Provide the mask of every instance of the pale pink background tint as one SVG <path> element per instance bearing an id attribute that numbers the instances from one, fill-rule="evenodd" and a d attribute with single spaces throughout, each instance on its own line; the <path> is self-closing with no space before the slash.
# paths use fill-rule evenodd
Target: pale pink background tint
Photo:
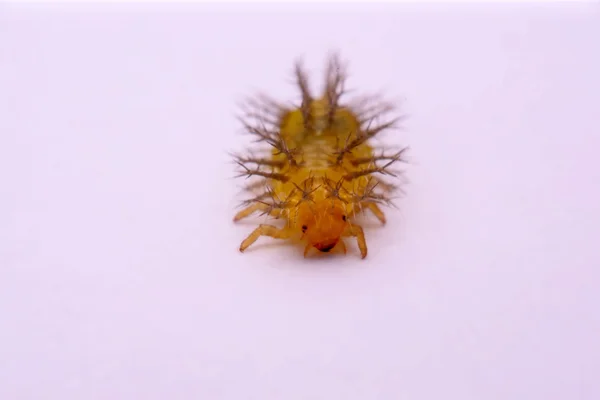
<path id="1" fill-rule="evenodd" d="M 111 399 L 255 399 L 300 400 L 321 399 L 594 400 L 600 398 L 599 226 L 600 222 L 600 10 L 596 5 L 498 6 L 278 6 L 66 5 L 58 7 L 4 4 L 0 14 L 0 399 Z M 352 72 L 349 86 L 358 93 L 382 90 L 410 116 L 400 133 L 386 137 L 393 143 L 411 145 L 408 196 L 399 202 L 400 211 L 388 210 L 388 226 L 368 225 L 369 257 L 361 261 L 351 241 L 348 256 L 302 259 L 302 248 L 273 246 L 266 238 L 242 256 L 236 249 L 254 224 L 232 225 L 238 183 L 226 153 L 244 145 L 235 116 L 237 101 L 259 89 L 289 102 L 298 94 L 290 83 L 293 62 L 302 55 L 317 88 L 329 49 L 338 49 Z"/>

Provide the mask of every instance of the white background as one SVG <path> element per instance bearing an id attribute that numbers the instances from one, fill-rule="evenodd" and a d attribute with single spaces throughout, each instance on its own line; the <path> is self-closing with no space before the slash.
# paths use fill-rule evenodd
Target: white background
<path id="1" fill-rule="evenodd" d="M 600 8 L 589 4 L 532 6 L 348 6 L 225 5 L 221 6 L 114 5 L 0 6 L 0 399 L 345 399 L 497 399 L 600 399 L 600 313 L 599 309 L 600 139 Z M 350 241 L 348 256 L 302 258 L 302 248 L 272 245 L 266 238 L 242 255 L 237 246 L 258 222 L 232 224 L 240 184 L 226 152 L 241 148 L 244 138 L 235 117 L 238 102 L 259 89 L 287 102 L 298 100 L 291 81 L 293 62 L 302 56 L 316 86 L 320 84 L 328 50 L 337 50 L 350 65 L 350 86 L 358 94 L 383 89 L 388 98 L 403 100 L 401 111 L 409 115 L 403 130 L 388 140 L 411 146 L 407 196 L 387 212 L 389 223 L 383 228 L 371 223 L 366 231 L 370 254 L 364 261 Z"/>

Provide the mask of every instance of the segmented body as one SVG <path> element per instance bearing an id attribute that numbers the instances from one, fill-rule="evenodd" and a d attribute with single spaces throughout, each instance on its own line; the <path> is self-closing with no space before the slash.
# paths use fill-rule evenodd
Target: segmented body
<path id="1" fill-rule="evenodd" d="M 394 126 L 398 119 L 378 124 L 374 123 L 384 112 L 392 110 L 388 104 L 376 103 L 360 107 L 340 103 L 345 77 L 336 57 L 330 59 L 323 96 L 316 99 L 309 93 L 306 76 L 298 64 L 296 70 L 297 81 L 302 95 L 302 104 L 296 108 L 289 108 L 263 98 L 263 104 L 253 103 L 253 108 L 243 121 L 247 130 L 258 137 L 259 141 L 269 145 L 272 151 L 262 157 L 236 156 L 236 160 L 243 170 L 241 175 L 248 177 L 255 176 L 260 179 L 247 189 L 255 195 L 244 201 L 245 208 L 235 216 L 236 221 L 246 217 L 257 211 L 286 222 L 282 228 L 264 224 L 256 228 L 240 246 L 242 252 L 261 236 L 306 242 L 305 257 L 312 246 L 325 253 L 338 246 L 346 252 L 342 237 L 355 236 L 363 258 L 368 254 L 363 229 L 353 221 L 358 213 L 368 209 L 384 224 L 385 217 L 379 206 L 389 204 L 396 186 L 381 180 L 382 175 L 397 176 L 388 168 L 400 160 L 405 149 L 395 153 L 376 155 L 370 141 L 375 135 Z M 255 124 L 250 123 L 250 119 L 256 119 Z"/>

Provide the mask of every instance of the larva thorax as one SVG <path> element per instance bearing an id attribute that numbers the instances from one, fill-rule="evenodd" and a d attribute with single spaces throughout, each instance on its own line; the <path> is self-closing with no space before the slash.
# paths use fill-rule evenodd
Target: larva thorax
<path id="1" fill-rule="evenodd" d="M 328 252 L 340 242 L 345 252 L 342 236 L 353 236 L 357 238 L 362 257 L 366 257 L 367 249 L 362 228 L 353 222 L 356 214 L 369 208 L 381 222 L 385 224 L 385 217 L 377 204 L 388 203 L 393 186 L 383 183 L 375 174 L 392 174 L 387 167 L 400 160 L 400 154 L 375 156 L 374 151 L 368 141 L 382 130 L 392 127 L 395 121 L 379 124 L 372 124 L 374 119 L 383 108 L 371 107 L 365 111 L 341 104 L 339 100 L 343 92 L 344 77 L 335 58 L 329 64 L 324 94 L 319 98 L 313 98 L 308 89 L 306 77 L 298 65 L 296 72 L 297 81 L 302 95 L 302 104 L 297 108 L 289 109 L 272 102 L 262 110 L 270 113 L 272 123 L 269 129 L 263 118 L 254 127 L 245 121 L 246 128 L 271 147 L 270 156 L 260 159 L 238 157 L 238 162 L 244 169 L 243 176 L 260 176 L 254 197 L 244 203 L 247 207 L 235 216 L 236 221 L 257 211 L 285 221 L 285 226 L 279 230 L 271 225 L 261 225 L 240 245 L 241 252 L 262 235 L 280 238 L 295 238 L 306 242 L 305 256 L 312 246 L 323 252 Z M 387 161 L 386 165 L 378 165 L 378 161 Z"/>

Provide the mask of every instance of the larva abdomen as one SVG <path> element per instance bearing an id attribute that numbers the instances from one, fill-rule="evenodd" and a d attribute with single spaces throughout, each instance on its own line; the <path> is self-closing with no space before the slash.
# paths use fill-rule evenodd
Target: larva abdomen
<path id="1" fill-rule="evenodd" d="M 308 89 L 307 76 L 297 64 L 296 75 L 302 98 L 301 104 L 296 109 L 289 109 L 270 101 L 263 101 L 263 116 L 253 111 L 243 121 L 247 130 L 258 137 L 258 141 L 269 146 L 271 150 L 268 156 L 261 158 L 237 156 L 237 161 L 243 170 L 241 176 L 258 176 L 263 183 L 253 197 L 244 201 L 246 207 L 235 216 L 236 221 L 258 212 L 286 221 L 282 228 L 264 224 L 259 226 L 241 244 L 239 251 L 243 251 L 261 236 L 305 242 L 304 256 L 313 247 L 322 252 L 329 252 L 337 246 L 346 252 L 343 237 L 355 237 L 363 258 L 367 256 L 367 246 L 362 227 L 353 220 L 360 211 L 368 210 L 384 224 L 387 219 L 379 206 L 389 204 L 395 186 L 381 181 L 381 175 L 394 175 L 388 167 L 401 160 L 402 153 L 375 155 L 369 141 L 382 131 L 395 127 L 396 119 L 378 124 L 374 121 L 391 108 L 387 104 L 375 103 L 362 108 L 340 102 L 345 78 L 337 57 L 331 57 L 327 71 L 324 94 L 315 99 Z M 251 116 L 257 120 L 254 125 L 249 122 Z"/>

